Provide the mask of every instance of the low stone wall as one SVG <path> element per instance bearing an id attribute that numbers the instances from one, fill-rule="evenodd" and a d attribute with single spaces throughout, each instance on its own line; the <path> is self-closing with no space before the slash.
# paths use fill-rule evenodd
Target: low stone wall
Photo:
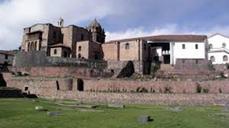
<path id="1" fill-rule="evenodd" d="M 130 103 L 139 104 L 162 104 L 169 105 L 173 104 L 188 105 L 199 105 L 220 104 L 224 104 L 229 102 L 229 80 L 201 81 L 203 82 L 193 81 L 146 81 L 124 80 L 111 80 L 85 79 L 57 78 L 31 77 L 13 77 L 8 74 L 3 74 L 7 83 L 7 87 L 15 87 L 21 89 L 25 93 L 31 94 L 35 94 L 39 97 L 49 98 L 54 99 L 75 99 L 84 102 L 119 103 L 132 104 Z M 137 91 L 143 90 L 147 90 L 147 93 L 141 93 Z M 80 85 L 81 90 L 79 90 L 79 83 Z M 201 92 L 197 92 L 198 89 Z"/>
<path id="2" fill-rule="evenodd" d="M 66 92 L 61 92 L 56 95 L 60 99 L 76 99 L 82 102 L 89 103 L 103 103 L 107 104 L 109 103 L 113 103 L 118 104 L 116 103 L 127 104 L 145 104 L 166 105 L 208 105 L 227 104 L 229 101 L 229 95 L 227 94 L 157 94 L 137 93 L 89 93 L 81 92 L 70 94 L 72 93 Z"/>
<path id="3" fill-rule="evenodd" d="M 221 80 L 201 81 L 192 81 L 188 80 L 182 81 L 154 81 L 153 80 L 147 81 L 126 80 L 119 80 L 121 79 L 117 80 L 85 80 L 85 90 L 95 92 L 93 91 L 102 92 L 135 92 L 140 91 L 144 88 L 143 92 L 154 93 L 174 93 L 178 94 L 183 93 L 216 93 L 214 94 L 221 93 L 228 93 L 229 95 L 229 80 L 227 79 Z"/>
<path id="4" fill-rule="evenodd" d="M 209 66 L 211 65 L 209 61 L 204 59 L 178 59 L 176 60 L 175 69 L 180 70 L 185 70 L 183 71 L 187 70 L 189 71 L 196 70 L 203 71 L 201 72 L 209 71 L 211 67 Z"/>

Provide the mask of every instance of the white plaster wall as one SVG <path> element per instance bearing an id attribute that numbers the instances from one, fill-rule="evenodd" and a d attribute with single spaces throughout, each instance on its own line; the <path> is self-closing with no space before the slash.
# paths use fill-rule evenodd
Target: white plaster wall
<path id="1" fill-rule="evenodd" d="M 212 64 L 224 64 L 229 63 L 229 61 L 223 61 L 223 56 L 226 55 L 227 55 L 229 59 L 229 54 L 225 52 L 214 52 L 212 53 L 208 53 L 208 57 L 209 61 L 212 55 L 213 56 L 215 57 L 215 62 L 212 62 Z"/>
<path id="2" fill-rule="evenodd" d="M 212 44 L 212 48 L 210 50 L 209 48 L 208 58 L 210 61 L 210 57 L 213 56 L 215 57 L 215 62 L 211 62 L 214 64 L 224 64 L 229 62 L 227 61 L 228 62 L 223 61 L 223 56 L 226 55 L 229 57 L 227 52 L 223 52 L 225 51 L 229 51 L 229 38 L 220 34 L 216 34 L 208 38 L 208 43 L 209 45 Z M 226 45 L 225 49 L 224 47 L 223 49 L 223 43 L 227 44 Z"/>
<path id="3" fill-rule="evenodd" d="M 226 45 L 225 49 L 226 48 L 229 49 L 229 38 L 226 37 L 219 34 L 217 34 L 208 38 L 208 42 L 209 46 L 211 43 L 213 47 L 212 46 L 213 49 L 218 48 L 222 48 L 222 44 L 225 43 Z"/>
<path id="4" fill-rule="evenodd" d="M 173 51 L 173 61 L 175 65 L 176 63 L 176 59 L 205 59 L 206 50 L 205 49 L 205 42 L 175 42 L 173 48 L 174 48 Z M 182 48 L 182 44 L 185 44 L 185 49 Z M 198 44 L 198 49 L 195 48 L 195 45 Z"/>

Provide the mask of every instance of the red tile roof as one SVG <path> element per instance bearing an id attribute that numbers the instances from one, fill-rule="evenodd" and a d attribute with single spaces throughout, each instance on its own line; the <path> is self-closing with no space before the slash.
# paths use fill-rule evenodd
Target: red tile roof
<path id="1" fill-rule="evenodd" d="M 207 36 L 205 35 L 158 35 L 156 36 L 152 36 L 140 37 L 125 39 L 116 40 L 112 40 L 105 43 L 121 42 L 127 41 L 138 40 L 143 40 L 157 42 L 204 42 L 207 38 Z"/>

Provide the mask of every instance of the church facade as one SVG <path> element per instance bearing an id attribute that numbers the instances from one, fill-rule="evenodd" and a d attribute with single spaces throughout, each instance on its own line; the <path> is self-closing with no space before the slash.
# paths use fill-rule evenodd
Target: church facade
<path id="1" fill-rule="evenodd" d="M 63 19 L 60 19 L 59 23 L 58 21 L 58 26 L 55 26 L 51 24 L 36 24 L 30 27 L 24 28 L 23 41 L 22 40 L 21 50 L 26 52 L 39 51 L 45 51 L 47 54 L 47 56 L 58 57 L 67 57 L 81 59 L 101 59 L 103 58 L 103 54 L 101 50 L 101 46 L 105 41 L 105 33 L 103 29 L 96 19 L 86 28 L 81 27 L 73 25 L 65 26 L 63 24 Z"/>

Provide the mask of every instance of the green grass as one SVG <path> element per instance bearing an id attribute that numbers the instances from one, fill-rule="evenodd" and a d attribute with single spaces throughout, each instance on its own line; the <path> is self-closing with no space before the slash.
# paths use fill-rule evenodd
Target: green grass
<path id="1" fill-rule="evenodd" d="M 75 109 L 68 107 L 59 106 L 54 103 L 54 101 L 51 101 L 39 99 L 38 98 L 39 102 L 35 102 L 30 99 L 0 99 L 0 128 L 140 128 L 138 127 L 145 128 L 229 128 L 229 112 L 223 111 L 223 107 L 216 106 L 202 107 L 181 107 L 182 111 L 178 112 L 174 112 L 167 106 L 140 105 L 130 105 L 123 109 L 118 109 L 106 108 L 104 105 L 92 111 L 82 111 L 79 109 Z M 50 111 L 59 111 L 63 115 L 55 116 L 51 117 L 47 115 L 47 112 L 39 112 L 34 110 L 35 106 L 42 106 L 46 108 Z M 138 124 L 137 118 L 141 115 L 149 115 L 155 120 L 147 124 Z M 68 104 L 73 101 L 64 101 Z"/>

